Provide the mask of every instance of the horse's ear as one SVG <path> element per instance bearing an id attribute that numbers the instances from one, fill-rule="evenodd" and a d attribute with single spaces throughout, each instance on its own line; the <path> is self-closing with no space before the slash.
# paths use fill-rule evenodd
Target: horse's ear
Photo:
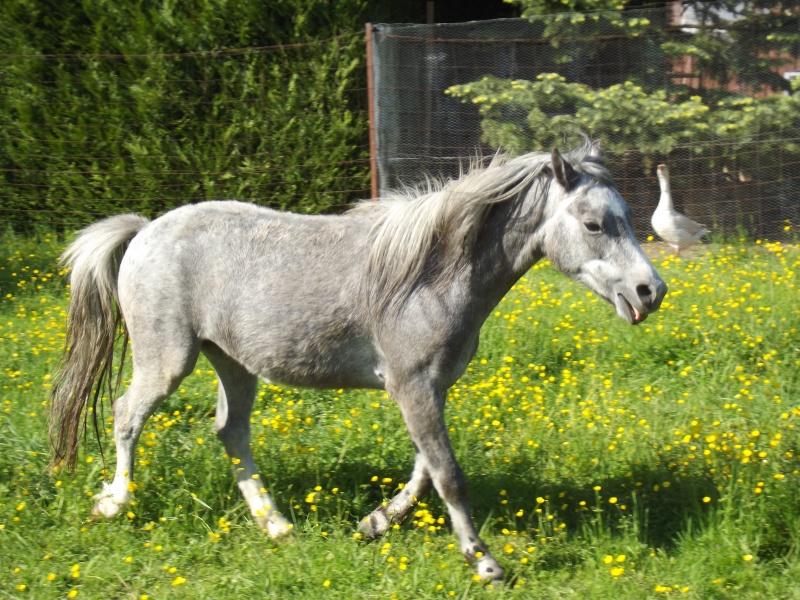
<path id="1" fill-rule="evenodd" d="M 553 148 L 551 155 L 553 173 L 556 179 L 567 192 L 571 191 L 577 184 L 580 175 L 568 162 L 564 160 L 557 148 Z"/>

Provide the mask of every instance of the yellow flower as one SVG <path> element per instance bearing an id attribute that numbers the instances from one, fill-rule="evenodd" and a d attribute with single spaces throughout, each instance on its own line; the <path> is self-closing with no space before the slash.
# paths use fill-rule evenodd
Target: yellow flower
<path id="1" fill-rule="evenodd" d="M 174 586 L 182 585 L 182 584 L 186 583 L 186 579 L 182 576 L 178 576 L 172 581 L 171 585 Z"/>
<path id="2" fill-rule="evenodd" d="M 324 586 L 322 587 L 329 587 L 331 584 L 330 580 L 325 580 L 322 585 Z"/>
<path id="3" fill-rule="evenodd" d="M 614 578 L 621 576 L 625 571 L 625 567 L 616 566 L 611 568 L 610 573 Z"/>

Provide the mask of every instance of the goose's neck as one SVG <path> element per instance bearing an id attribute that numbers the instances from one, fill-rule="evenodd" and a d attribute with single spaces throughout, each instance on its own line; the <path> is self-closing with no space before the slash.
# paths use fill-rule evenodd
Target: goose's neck
<path id="1" fill-rule="evenodd" d="M 662 176 L 659 176 L 659 180 L 661 192 L 659 203 L 659 208 L 673 209 L 673 203 L 672 199 L 670 183 L 667 179 Z"/>

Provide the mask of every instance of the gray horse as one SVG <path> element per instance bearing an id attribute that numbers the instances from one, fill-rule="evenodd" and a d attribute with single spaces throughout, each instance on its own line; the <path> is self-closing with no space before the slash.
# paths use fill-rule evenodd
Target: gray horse
<path id="1" fill-rule="evenodd" d="M 417 454 L 410 483 L 361 522 L 359 529 L 367 538 L 375 538 L 409 515 L 418 500 L 433 486 L 445 503 L 462 551 L 483 579 L 502 579 L 503 570 L 478 535 L 469 513 L 464 475 L 452 452 L 443 415 L 447 390 L 463 374 L 477 347 L 481 325 L 513 284 L 542 257 L 613 305 L 620 318 L 637 325 L 660 306 L 667 288 L 640 248 L 631 228 L 630 210 L 613 185 L 599 149 L 588 141 L 564 157 L 558 152 L 495 157 L 488 166 L 475 165 L 458 179 L 360 204 L 342 215 L 312 216 L 284 213 L 230 200 L 183 206 L 152 221 L 133 215 L 114 216 L 85 228 L 65 252 L 63 262 L 72 269 L 66 355 L 54 385 L 50 431 L 54 463 L 75 466 L 80 439 L 85 432 L 90 404 L 96 409 L 101 389 L 115 390 L 111 361 L 121 322 L 132 346 L 133 376 L 127 391 L 113 403 L 117 463 L 113 482 L 97 494 L 93 514 L 114 517 L 129 502 L 136 444 L 146 420 L 193 370 L 200 351 L 211 361 L 220 382 L 214 426 L 229 456 L 239 460 L 234 476 L 256 522 L 274 538 L 292 529 L 262 485 L 251 453 L 249 419 L 259 377 L 292 386 L 369 388 L 386 389 L 399 405 Z"/>

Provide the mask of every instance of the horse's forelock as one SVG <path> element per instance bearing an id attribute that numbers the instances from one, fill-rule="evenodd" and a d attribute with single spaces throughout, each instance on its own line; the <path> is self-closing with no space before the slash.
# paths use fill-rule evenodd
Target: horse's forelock
<path id="1" fill-rule="evenodd" d="M 574 169 L 585 174 L 602 183 L 608 184 L 612 184 L 612 178 L 610 173 L 607 168 L 604 154 L 598 143 L 593 141 L 589 138 L 585 136 L 583 144 L 579 147 L 567 153 L 565 157 Z"/>

